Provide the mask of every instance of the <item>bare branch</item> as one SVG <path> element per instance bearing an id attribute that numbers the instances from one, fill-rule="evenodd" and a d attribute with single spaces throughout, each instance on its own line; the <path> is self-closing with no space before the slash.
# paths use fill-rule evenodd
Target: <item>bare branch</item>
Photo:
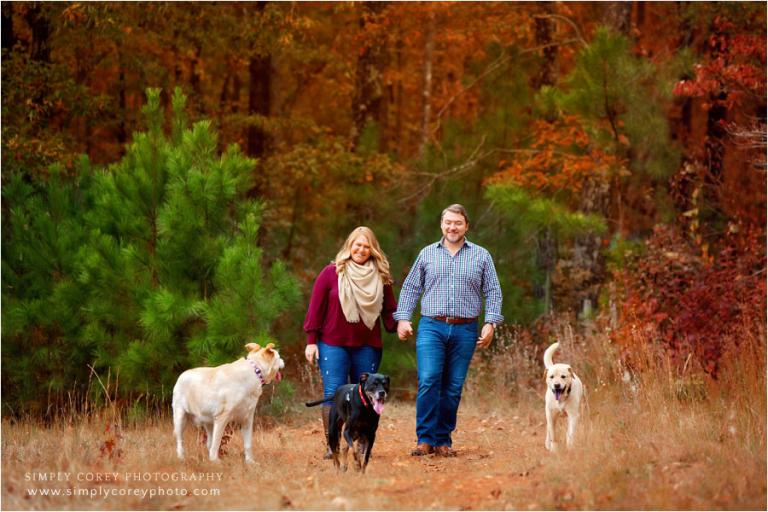
<path id="1" fill-rule="evenodd" d="M 581 32 L 575 22 L 569 18 L 558 14 L 538 14 L 533 17 L 535 18 L 552 19 L 566 22 L 568 24 L 572 27 L 575 33 L 576 33 L 577 39 L 583 46 L 587 46 L 587 42 L 582 35 Z"/>
<path id="2" fill-rule="evenodd" d="M 437 182 L 459 175 L 469 170 L 485 159 L 496 154 L 525 154 L 536 155 L 546 151 L 542 149 L 518 148 L 492 148 L 481 152 L 482 147 L 485 143 L 487 137 L 484 135 L 482 140 L 465 162 L 440 172 L 412 172 L 409 176 L 416 177 L 424 177 L 428 179 L 422 184 L 414 192 L 402 197 L 397 201 L 400 203 L 406 203 L 414 199 L 424 197 Z M 549 151 L 553 154 L 568 158 L 576 156 L 566 152 L 549 149 Z"/>
<path id="3" fill-rule="evenodd" d="M 414 199 L 424 197 L 437 182 L 462 173 L 472 168 L 489 155 L 493 154 L 495 150 L 490 150 L 480 153 L 481 148 L 485 144 L 486 136 L 484 135 L 481 141 L 464 163 L 438 173 L 414 173 L 414 175 L 425 176 L 429 176 L 429 179 L 414 192 L 398 200 L 399 203 L 406 203 Z"/>

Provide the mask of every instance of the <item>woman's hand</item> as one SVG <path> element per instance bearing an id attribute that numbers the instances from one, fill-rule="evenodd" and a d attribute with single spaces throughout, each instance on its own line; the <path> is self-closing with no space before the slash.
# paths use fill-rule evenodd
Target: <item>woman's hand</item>
<path id="1" fill-rule="evenodd" d="M 308 344 L 305 349 L 305 356 L 310 365 L 319 359 L 319 353 L 318 348 L 316 344 Z"/>

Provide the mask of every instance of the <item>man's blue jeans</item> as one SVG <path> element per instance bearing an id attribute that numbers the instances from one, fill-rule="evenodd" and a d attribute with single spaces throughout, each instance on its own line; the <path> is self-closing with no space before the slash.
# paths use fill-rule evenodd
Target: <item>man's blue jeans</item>
<path id="1" fill-rule="evenodd" d="M 318 362 L 322 377 L 324 392 L 324 398 L 330 398 L 339 386 L 350 383 L 358 383 L 360 375 L 364 372 L 375 373 L 380 365 L 383 350 L 369 346 L 353 347 L 333 346 L 318 340 Z"/>
<path id="2" fill-rule="evenodd" d="M 416 344 L 418 383 L 418 390 L 416 402 L 416 431 L 419 443 L 426 443 L 432 446 L 452 446 L 451 433 L 455 429 L 458 409 L 463 385 L 475 350 L 478 337 L 477 322 L 465 324 L 450 324 L 427 317 L 422 317 L 419 323 Z"/>

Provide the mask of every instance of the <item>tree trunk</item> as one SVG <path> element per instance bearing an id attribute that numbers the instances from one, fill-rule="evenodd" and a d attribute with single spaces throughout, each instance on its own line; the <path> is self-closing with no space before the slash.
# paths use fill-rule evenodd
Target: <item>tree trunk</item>
<path id="1" fill-rule="evenodd" d="M 51 33 L 50 23 L 47 15 L 44 11 L 45 5 L 41 3 L 32 3 L 25 16 L 27 22 L 32 33 L 31 44 L 31 60 L 39 62 L 50 63 L 50 50 L 49 41 Z"/>
<path id="2" fill-rule="evenodd" d="M 257 115 L 265 118 L 269 116 L 271 77 L 271 55 L 258 53 L 249 60 L 249 96 L 248 111 L 249 115 Z M 262 157 L 266 152 L 268 142 L 266 130 L 250 121 L 247 131 L 247 154 L 254 157 Z"/>
<path id="3" fill-rule="evenodd" d="M 708 102 L 711 106 L 707 113 L 705 144 L 705 163 L 704 189 L 703 206 L 707 209 L 701 213 L 701 221 L 713 223 L 718 215 L 719 189 L 722 182 L 723 165 L 725 158 L 725 144 L 727 136 L 726 126 L 728 111 L 726 104 L 728 93 L 726 83 L 720 82 L 718 91 L 710 94 Z M 710 48 L 710 57 L 711 61 L 722 60 L 725 67 L 728 63 L 728 46 L 730 42 L 727 33 L 722 30 L 718 24 L 713 22 L 710 31 L 712 44 Z"/>
<path id="4" fill-rule="evenodd" d="M 540 89 L 542 86 L 555 84 L 557 73 L 556 61 L 558 52 L 558 46 L 552 45 L 553 35 L 556 29 L 555 22 L 551 17 L 554 13 L 554 2 L 548 1 L 545 2 L 538 2 L 539 14 L 534 16 L 534 24 L 535 42 L 537 47 L 543 47 L 541 51 L 542 63 L 538 71 L 534 76 L 532 85 L 534 89 Z"/>
<path id="5" fill-rule="evenodd" d="M 190 62 L 190 86 L 193 92 L 193 103 L 198 114 L 202 114 L 205 112 L 203 100 L 204 98 L 201 88 L 201 82 L 198 70 L 198 65 L 202 52 L 202 44 L 199 42 L 195 42 L 195 53 Z"/>
<path id="6" fill-rule="evenodd" d="M 403 53 L 404 43 L 401 36 L 399 37 L 396 46 L 396 54 L 397 80 L 395 90 L 395 98 L 396 103 L 395 110 L 395 144 L 397 159 L 400 160 L 404 152 L 403 143 L 403 118 L 404 114 L 403 109 L 404 102 L 403 101 L 404 90 L 402 77 L 403 63 Z"/>
<path id="7" fill-rule="evenodd" d="M 2 49 L 4 50 L 11 51 L 16 42 L 13 24 L 13 2 L 6 2 L 2 4 Z"/>
<path id="8" fill-rule="evenodd" d="M 269 117 L 270 109 L 271 81 L 271 67 L 272 61 L 271 56 L 264 48 L 253 48 L 249 63 L 249 79 L 248 112 L 249 116 L 259 116 L 263 118 Z M 268 134 L 262 126 L 249 122 L 247 130 L 247 155 L 261 158 L 266 153 L 268 144 Z M 268 2 L 256 2 L 257 10 L 262 17 Z M 257 184 L 257 192 L 261 192 L 262 186 Z"/>
<path id="9" fill-rule="evenodd" d="M 431 101 L 432 73 L 434 42 L 435 28 L 435 18 L 434 11 L 430 11 L 428 20 L 427 31 L 425 37 L 425 52 L 423 72 L 422 107 L 421 134 L 418 152 L 419 159 L 423 157 L 429 140 L 429 126 L 431 114 Z"/>
<path id="10" fill-rule="evenodd" d="M 387 144 L 386 100 L 385 87 L 383 80 L 383 70 L 385 66 L 386 50 L 386 41 L 379 35 L 375 39 L 364 41 L 365 46 L 360 53 L 357 62 L 355 88 L 352 107 L 353 123 L 352 143 L 354 149 L 358 146 L 367 122 L 375 122 L 379 128 L 379 149 L 386 148 Z M 367 23 L 376 19 L 386 7 L 386 2 L 374 2 L 362 2 L 359 23 L 360 32 L 363 33 Z"/>
<path id="11" fill-rule="evenodd" d="M 604 9 L 602 23 L 617 32 L 626 35 L 630 34 L 631 25 L 632 3 L 621 1 L 603 2 Z"/>
<path id="12" fill-rule="evenodd" d="M 535 43 L 537 47 L 542 47 L 541 53 L 542 63 L 538 71 L 533 78 L 532 85 L 534 89 L 539 89 L 544 86 L 551 86 L 555 84 L 557 77 L 557 70 L 556 61 L 558 53 L 558 46 L 551 45 L 556 27 L 554 19 L 550 16 L 554 14 L 554 2 L 538 2 L 539 13 L 534 16 L 534 25 Z M 537 297 L 544 302 L 545 315 L 551 313 L 553 308 L 552 299 L 552 275 L 555 269 L 558 253 L 558 247 L 557 240 L 550 227 L 542 232 L 538 233 L 536 242 L 537 252 L 536 262 L 539 269 L 544 275 L 544 281 L 536 292 Z"/>
<path id="13" fill-rule="evenodd" d="M 126 76 L 122 53 L 118 48 L 119 77 L 118 82 L 118 88 L 119 116 L 116 135 L 116 139 L 122 149 L 127 141 L 127 132 L 126 121 L 127 111 L 126 88 Z"/>

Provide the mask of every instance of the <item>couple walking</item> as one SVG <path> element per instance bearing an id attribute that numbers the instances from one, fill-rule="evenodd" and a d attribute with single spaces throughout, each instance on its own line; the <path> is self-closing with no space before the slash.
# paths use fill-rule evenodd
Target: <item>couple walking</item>
<path id="1" fill-rule="evenodd" d="M 501 314 L 502 296 L 498 278 L 489 251 L 465 239 L 470 223 L 463 205 L 453 204 L 442 211 L 440 222 L 443 238 L 421 250 L 402 286 L 399 302 L 395 301 L 388 261 L 372 231 L 366 227 L 359 227 L 352 231 L 334 261 L 322 270 L 315 281 L 304 325 L 307 336 L 306 358 L 311 363 L 318 362 L 323 382 L 325 399 L 331 397 L 339 385 L 358 382 L 361 372 L 377 372 L 382 356 L 381 319 L 387 332 L 397 332 L 400 340 L 406 340 L 415 333 L 410 319 L 421 297 L 421 317 L 416 338 L 418 389 L 416 403 L 416 424 L 417 444 L 411 455 L 418 456 L 434 453 L 444 456 L 455 456 L 450 435 L 455 428 L 462 388 L 476 347 L 484 348 L 490 345 L 496 327 L 503 319 Z M 327 437 L 330 406 L 324 406 L 321 412 Z M 478 320 L 484 305 L 484 319 L 478 336 Z"/>

